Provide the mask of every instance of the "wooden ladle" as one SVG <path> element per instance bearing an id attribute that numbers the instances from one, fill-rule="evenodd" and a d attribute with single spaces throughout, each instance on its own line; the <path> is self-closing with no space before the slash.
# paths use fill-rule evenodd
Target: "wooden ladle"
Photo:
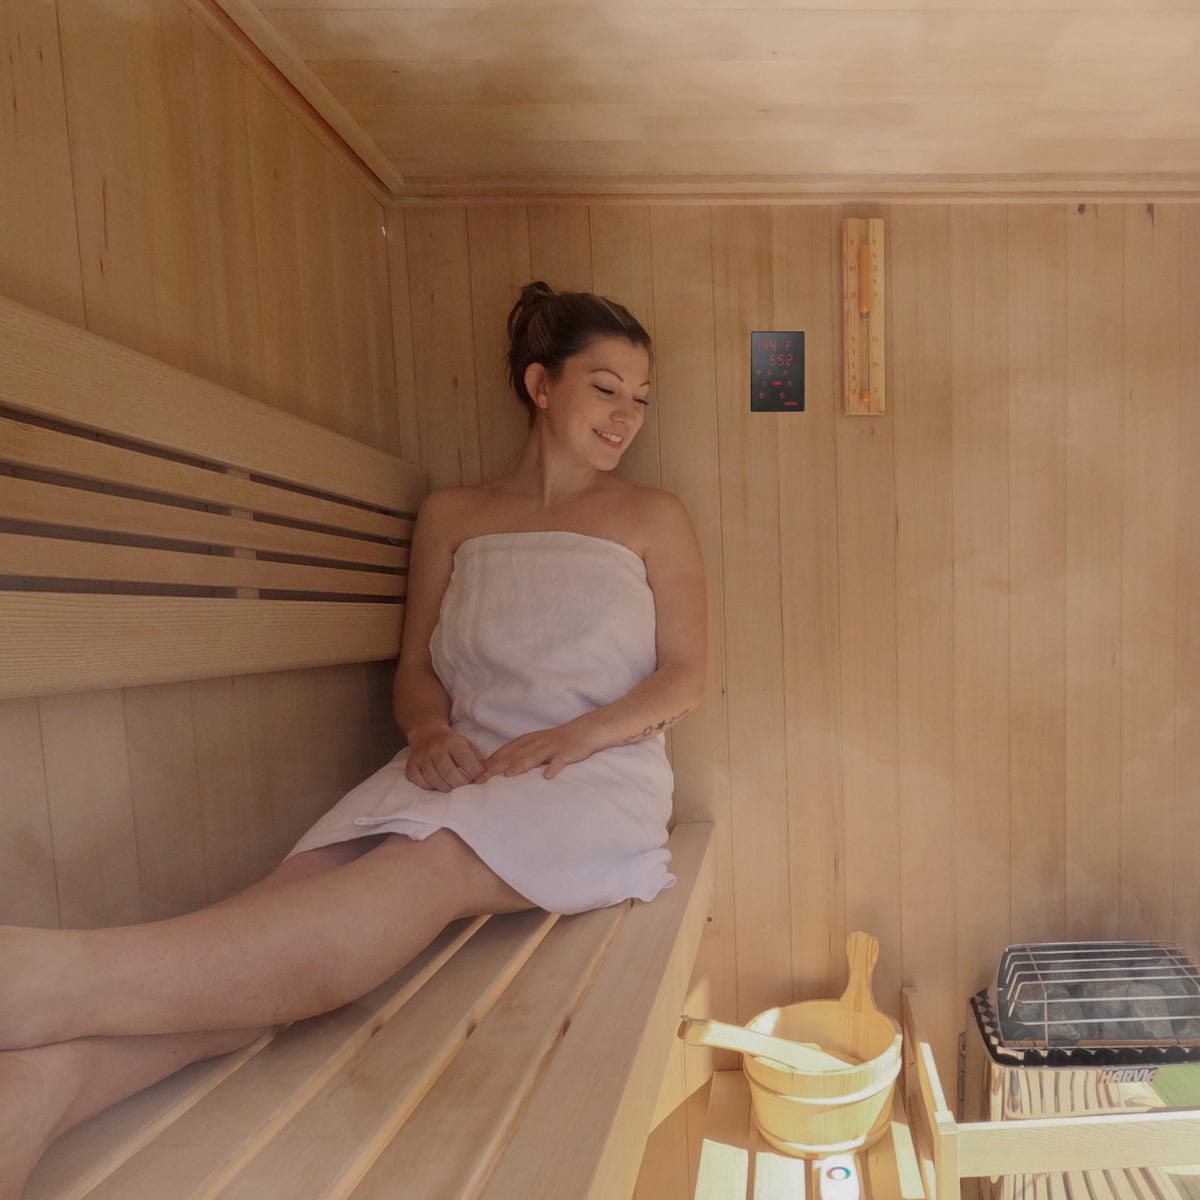
<path id="1" fill-rule="evenodd" d="M 801 1043 L 714 1020 L 698 1019 L 684 1016 L 678 1035 L 689 1044 L 710 1046 L 734 1050 L 769 1060 L 791 1070 L 815 1073 L 844 1069 L 856 1062 L 827 1052 L 813 1043 Z"/>

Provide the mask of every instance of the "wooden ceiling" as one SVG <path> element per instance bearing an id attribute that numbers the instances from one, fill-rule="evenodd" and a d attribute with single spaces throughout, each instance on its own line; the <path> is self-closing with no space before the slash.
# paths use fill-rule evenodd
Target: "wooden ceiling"
<path id="1" fill-rule="evenodd" d="M 1200 0 L 842 0 L 478 0 L 469 8 L 459 0 L 256 0 L 217 0 L 398 196 L 729 194 L 946 195 L 1116 193 L 1200 195 Z"/>

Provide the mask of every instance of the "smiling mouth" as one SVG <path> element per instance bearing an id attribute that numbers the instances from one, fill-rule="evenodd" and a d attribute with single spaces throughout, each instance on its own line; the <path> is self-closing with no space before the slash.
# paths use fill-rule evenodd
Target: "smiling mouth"
<path id="1" fill-rule="evenodd" d="M 598 429 L 592 430 L 603 440 L 612 447 L 620 447 L 623 443 L 625 439 L 619 435 L 606 433 Z"/>

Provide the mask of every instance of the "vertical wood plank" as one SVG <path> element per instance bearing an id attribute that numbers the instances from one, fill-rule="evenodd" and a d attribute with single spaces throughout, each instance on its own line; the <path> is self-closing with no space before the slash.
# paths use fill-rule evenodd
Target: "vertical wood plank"
<path id="1" fill-rule="evenodd" d="M 141 150 L 148 237 L 155 283 L 155 311 L 158 334 L 158 358 L 206 378 L 220 376 L 215 320 L 204 241 L 204 192 L 196 185 L 202 174 L 199 126 L 196 105 L 196 63 L 192 52 L 191 15 L 183 5 L 160 4 L 155 0 L 128 0 L 133 61 L 132 85 L 136 98 L 137 134 Z"/>
<path id="2" fill-rule="evenodd" d="M 248 74 L 245 78 L 247 122 L 250 133 L 250 171 L 257 245 L 256 263 L 263 316 L 265 401 L 293 414 L 302 415 L 309 390 L 308 362 L 304 336 L 295 192 L 289 115 L 261 82 Z"/>
<path id="3" fill-rule="evenodd" d="M 205 872 L 203 827 L 197 782 L 191 684 L 182 683 L 124 689 L 123 700 L 131 793 L 135 818 L 143 919 L 164 919 L 203 907 L 209 897 Z"/>
<path id="4" fill-rule="evenodd" d="M 59 911 L 39 717 L 37 700 L 0 701 L 0 761 L 5 765 L 0 786 L 0 923 L 53 928 L 59 926 Z"/>
<path id="5" fill-rule="evenodd" d="M 0 242 L 0 293 L 35 308 L 80 325 L 84 323 L 76 216 L 72 199 L 70 146 L 56 5 L 32 0 L 7 0 L 0 8 L 0 94 L 6 98 L 0 109 L 0 161 L 3 165 L 4 183 L 0 188 L 0 228 L 7 232 Z"/>
<path id="6" fill-rule="evenodd" d="M 1200 392 L 1200 340 L 1190 335 L 1192 318 L 1200 311 L 1200 207 L 1186 205 L 1181 212 L 1181 329 L 1190 332 L 1180 338 L 1179 479 L 1178 684 L 1175 732 L 1177 751 L 1177 773 L 1173 818 L 1174 936 L 1194 954 L 1200 954 L 1200 848 L 1195 837 L 1197 802 L 1200 787 L 1200 615 L 1194 599 L 1200 595 L 1200 474 L 1193 465 L 1200 460 L 1200 407 L 1193 400 Z"/>
<path id="7" fill-rule="evenodd" d="M 672 730 L 671 754 L 675 777 L 675 816 L 681 820 L 707 820 L 716 823 L 717 863 L 712 921 L 700 943 L 688 1010 L 732 1019 L 738 1010 L 734 918 L 733 827 L 725 656 L 725 636 L 717 386 L 714 347 L 715 318 L 711 250 L 711 214 L 704 207 L 656 207 L 650 213 L 656 344 L 654 403 L 658 409 L 664 487 L 682 499 L 696 528 L 705 562 L 708 604 L 708 665 L 705 698 L 697 710 Z M 685 1083 L 690 1092 L 710 1073 L 712 1055 L 698 1047 L 685 1051 Z"/>
<path id="8" fill-rule="evenodd" d="M 134 923 L 143 919 L 122 696 L 119 691 L 102 691 L 41 698 L 38 702 L 45 759 L 46 785 L 56 859 L 60 914 L 64 928 L 79 928 Z"/>
<path id="9" fill-rule="evenodd" d="M 393 321 L 388 269 L 388 236 L 383 206 L 354 180 L 348 178 L 342 182 L 355 197 L 358 208 L 357 243 L 361 284 L 366 292 L 365 328 L 362 332 L 371 388 L 370 401 L 375 432 L 373 444 L 399 457 L 404 457 L 404 426 L 400 403 L 412 404 L 411 392 L 402 399 L 397 393 L 397 374 L 393 341 Z"/>
<path id="10" fill-rule="evenodd" d="M 1065 208 L 1061 206 L 1011 207 L 1009 214 L 1010 282 L 1009 349 L 1011 360 L 1010 388 L 1011 706 L 1012 838 L 1011 842 L 1013 935 L 1018 941 L 1051 940 L 1065 922 L 1065 689 L 1066 439 Z"/>
<path id="11" fill-rule="evenodd" d="M 421 466 L 429 473 L 432 488 L 478 483 L 482 476 L 471 316 L 470 281 L 466 214 L 462 208 L 433 208 L 407 211 L 406 216 L 414 371 L 420 428 Z"/>
<path id="12" fill-rule="evenodd" d="M 956 984 L 954 732 L 953 445 L 954 403 L 951 366 L 950 211 L 945 206 L 893 207 L 890 232 L 892 345 L 904 345 L 908 369 L 896 372 L 889 395 L 895 426 L 897 547 L 898 732 L 903 976 L 905 984 L 919 987 L 934 1039 L 933 1046 L 940 1070 L 952 1079 L 957 1068 L 957 1039 L 963 1007 Z"/>
<path id="13" fill-rule="evenodd" d="M 253 760 L 244 681 L 227 678 L 191 682 L 198 797 L 201 810 L 204 841 L 204 857 L 209 903 L 217 902 L 257 881 L 268 869 L 260 859 L 255 827 Z"/>
<path id="14" fill-rule="evenodd" d="M 1180 211 L 1176 206 L 1132 205 L 1125 208 L 1125 363 L 1122 632 L 1122 785 L 1120 930 L 1123 936 L 1162 938 L 1172 927 L 1172 884 L 1161 864 L 1164 836 L 1173 826 L 1176 761 L 1174 735 L 1177 692 L 1177 616 L 1179 491 Z"/>
<path id="15" fill-rule="evenodd" d="M 155 313 L 155 280 L 147 224 L 141 151 L 137 136 L 137 96 L 130 84 L 135 65 L 127 5 L 113 1 L 100 7 L 85 0 L 62 0 L 58 7 L 61 34 L 63 75 L 70 121 L 73 195 L 78 224 L 78 257 L 89 330 L 150 355 L 158 354 L 158 332 Z"/>
<path id="16" fill-rule="evenodd" d="M 835 447 L 839 371 L 833 335 L 841 304 L 832 287 L 829 265 L 837 240 L 829 208 L 788 207 L 772 210 L 775 322 L 782 329 L 805 331 L 806 411 L 780 417 L 778 433 L 780 549 L 785 695 L 792 973 L 792 999 L 830 995 L 843 967 L 846 932 L 843 881 L 845 847 L 842 809 L 840 702 L 838 664 L 837 497 Z"/>
<path id="17" fill-rule="evenodd" d="M 298 299 L 308 366 L 308 389 L 298 398 L 297 414 L 326 427 L 340 428 L 351 415 L 343 410 L 343 363 L 340 319 L 336 311 L 338 296 L 328 182 L 329 167 L 326 151 L 313 135 L 293 122 L 289 124 L 296 219 L 296 241 L 300 289 Z"/>
<path id="18" fill-rule="evenodd" d="M 534 278 L 543 280 L 557 291 L 593 291 L 590 234 L 590 209 L 582 206 L 531 205 L 528 210 L 531 263 L 531 272 Z"/>
<path id="19" fill-rule="evenodd" d="M 526 438 L 529 428 L 526 409 L 516 398 L 506 376 L 507 337 L 505 321 L 523 286 L 531 280 L 527 211 L 523 206 L 486 206 L 467 210 L 474 347 L 482 478 L 493 479 L 511 467 Z"/>
<path id="20" fill-rule="evenodd" d="M 650 250 L 650 209 L 640 206 L 597 206 L 590 210 L 590 227 L 593 291 L 622 303 L 643 325 L 653 338 L 655 334 L 652 270 Z M 657 406 L 653 401 L 653 386 L 651 403 L 646 411 L 644 423 L 633 444 L 622 458 L 618 471 L 623 477 L 647 486 L 661 486 L 661 472 Z"/>
<path id="21" fill-rule="evenodd" d="M 951 311 L 951 375 L 955 409 L 953 424 L 954 605 L 953 621 L 954 681 L 955 852 L 958 994 L 963 1001 L 990 981 L 1001 951 L 1011 941 L 1010 810 L 1010 698 L 1009 461 L 1008 210 L 1000 205 L 958 208 L 951 215 L 951 290 L 956 299 Z"/>
<path id="22" fill-rule="evenodd" d="M 405 210 L 396 205 L 385 209 L 386 233 L 386 262 L 391 311 L 392 347 L 394 356 L 398 425 L 397 454 L 408 461 L 423 462 L 420 443 L 418 400 L 416 386 L 412 315 Z"/>
<path id="23" fill-rule="evenodd" d="M 1117 938 L 1121 824 L 1121 667 L 1122 471 L 1123 212 L 1118 205 L 1078 205 L 1067 217 L 1067 352 L 1066 775 L 1066 931 L 1074 938 Z"/>
<path id="24" fill-rule="evenodd" d="M 245 69 L 229 52 L 228 47 L 206 24 L 193 16 L 191 21 L 192 51 L 195 59 L 200 175 L 195 185 L 203 191 L 205 223 L 202 232 L 207 280 L 212 297 L 218 381 L 259 399 L 267 396 L 263 314 L 258 272 L 254 268 L 259 233 L 254 209 L 244 81 Z"/>
<path id="25" fill-rule="evenodd" d="M 781 589 L 779 563 L 778 425 L 782 415 L 750 413 L 746 397 L 746 351 L 752 329 L 772 326 L 771 230 L 769 209 L 731 208 L 713 210 L 713 274 L 726 642 L 726 679 L 729 697 L 730 778 L 734 807 L 732 850 L 736 896 L 735 914 L 739 1023 L 791 995 L 791 938 L 787 922 L 779 919 L 778 899 L 788 893 L 788 822 L 784 748 Z"/>
<path id="26" fill-rule="evenodd" d="M 839 575 L 842 760 L 846 856 L 845 883 L 846 928 L 867 930 L 880 940 L 880 960 L 876 969 L 874 991 L 881 1008 L 895 1009 L 900 981 L 902 947 L 900 909 L 897 689 L 894 414 L 877 417 L 839 417 L 836 426 Z M 835 288 L 841 289 L 840 253 L 832 253 L 829 267 Z M 843 213 L 835 209 L 835 221 L 838 231 Z M 846 978 L 843 954 L 839 978 Z"/>

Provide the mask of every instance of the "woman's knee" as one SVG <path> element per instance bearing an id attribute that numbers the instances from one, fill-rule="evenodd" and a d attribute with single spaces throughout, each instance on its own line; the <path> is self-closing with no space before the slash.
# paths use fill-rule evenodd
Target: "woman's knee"
<path id="1" fill-rule="evenodd" d="M 447 829 L 441 829 L 419 842 L 412 842 L 402 835 L 391 835 L 400 843 L 409 843 L 409 847 L 395 847 L 402 852 L 406 850 L 444 881 L 457 905 L 456 917 L 522 911 L 536 906 L 489 868 L 472 848 L 455 833 Z"/>

